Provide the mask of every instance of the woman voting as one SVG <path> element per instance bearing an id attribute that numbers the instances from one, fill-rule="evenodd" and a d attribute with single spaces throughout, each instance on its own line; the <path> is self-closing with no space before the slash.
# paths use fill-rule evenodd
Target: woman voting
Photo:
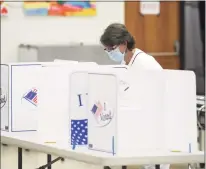
<path id="1" fill-rule="evenodd" d="M 135 67 L 135 70 L 162 70 L 162 68 L 160 64 L 151 56 L 147 54 L 141 50 L 137 48 L 135 48 L 135 41 L 134 37 L 130 34 L 125 26 L 125 25 L 118 23 L 113 23 L 108 26 L 105 30 L 100 39 L 100 41 L 104 47 L 105 52 L 107 53 L 110 59 L 120 64 L 122 64 L 126 65 L 130 67 Z M 143 167 L 146 169 L 155 169 L 155 166 L 151 165 L 147 165 Z M 169 169 L 169 165 L 165 164 L 167 165 L 161 165 L 161 169 Z"/>

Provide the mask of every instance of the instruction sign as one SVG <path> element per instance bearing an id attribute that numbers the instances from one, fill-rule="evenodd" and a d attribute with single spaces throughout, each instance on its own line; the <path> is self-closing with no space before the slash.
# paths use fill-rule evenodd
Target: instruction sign
<path id="1" fill-rule="evenodd" d="M 140 1 L 140 13 L 143 15 L 159 15 L 160 13 L 160 2 L 153 2 L 149 1 L 151 2 Z"/>

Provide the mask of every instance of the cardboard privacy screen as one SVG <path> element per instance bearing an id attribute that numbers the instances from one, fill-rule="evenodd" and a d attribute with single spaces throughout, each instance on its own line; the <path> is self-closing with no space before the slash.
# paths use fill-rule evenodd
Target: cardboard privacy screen
<path id="1" fill-rule="evenodd" d="M 40 93 L 41 95 L 39 99 L 40 103 L 39 108 L 41 113 L 39 116 L 39 123 L 38 128 L 39 128 L 38 132 L 40 136 L 41 142 L 54 142 L 59 144 L 63 144 L 67 146 L 71 143 L 71 134 L 70 132 L 71 126 L 70 116 L 74 120 L 78 120 L 79 116 L 85 116 L 84 111 L 85 113 L 86 108 L 78 109 L 80 103 L 81 108 L 87 104 L 83 101 L 85 92 L 87 87 L 87 80 L 85 76 L 84 78 L 84 73 L 77 74 L 76 71 L 83 71 L 88 70 L 94 68 L 89 64 L 84 64 L 84 65 L 80 63 L 76 64 L 71 63 L 67 64 L 56 64 L 56 62 L 54 66 L 45 66 L 42 68 L 41 81 L 41 88 Z M 49 121 L 47 120 L 49 117 Z M 79 121 L 75 121 L 76 123 Z"/>
<path id="2" fill-rule="evenodd" d="M 171 150 L 179 150 L 188 152 L 190 148 L 192 152 L 198 150 L 197 139 L 197 126 L 196 103 L 196 80 L 194 72 L 190 71 L 172 70 L 164 70 L 165 82 L 165 96 L 164 103 L 161 108 L 164 109 L 164 114 L 162 122 L 162 127 L 163 125 L 164 132 L 163 136 L 165 137 L 165 148 Z"/>
<path id="3" fill-rule="evenodd" d="M 18 63 L 2 64 L 1 67 L 1 126 L 1 130 L 13 132 L 28 132 L 37 130 L 37 125 L 39 101 L 39 88 L 40 82 L 47 86 L 48 89 L 51 85 L 44 80 L 44 78 L 40 79 L 41 75 L 42 66 L 57 67 L 68 67 L 68 63 L 41 62 L 31 62 L 29 63 Z M 49 72 L 46 76 L 52 76 Z M 51 91 L 50 89 L 49 98 Z"/>
<path id="4" fill-rule="evenodd" d="M 13 132 L 36 131 L 37 129 L 37 118 L 38 96 L 38 71 L 42 64 L 32 63 L 16 63 L 14 64 L 1 65 L 1 118 L 1 130 Z"/>
<path id="5" fill-rule="evenodd" d="M 114 76 L 102 77 L 95 74 L 89 75 L 89 83 L 88 126 L 88 145 L 90 149 L 121 155 L 141 151 L 147 152 L 154 151 L 169 151 L 176 150 L 188 152 L 190 146 L 192 151 L 198 150 L 196 141 L 197 137 L 196 122 L 195 78 L 193 73 L 188 71 L 177 71 L 165 70 L 163 71 L 141 71 L 128 74 L 126 81 L 131 85 L 125 94 L 130 104 L 129 106 L 124 105 L 124 106 L 115 107 L 117 101 L 115 91 L 117 92 L 117 85 L 115 88 L 115 80 Z M 106 116 L 101 116 L 101 112 L 105 112 Z M 100 121 L 103 119 L 107 120 L 108 123 Z M 117 110 L 112 113 L 114 109 Z"/>
<path id="6" fill-rule="evenodd" d="M 117 137 L 116 134 L 117 107 L 118 93 L 118 82 L 116 76 L 112 74 L 107 74 L 89 73 L 88 77 L 89 87 L 89 92 L 88 115 L 89 128 L 88 133 L 88 143 L 89 149 L 106 152 L 113 153 L 117 152 L 116 151 L 115 142 Z"/>

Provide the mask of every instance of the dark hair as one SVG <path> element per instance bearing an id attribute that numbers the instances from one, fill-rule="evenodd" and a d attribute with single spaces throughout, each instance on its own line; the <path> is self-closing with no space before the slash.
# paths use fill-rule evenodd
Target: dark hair
<path id="1" fill-rule="evenodd" d="M 125 26 L 125 25 L 118 23 L 112 23 L 114 24 L 110 24 L 105 30 L 103 34 L 100 39 L 100 42 L 104 45 L 110 47 L 112 47 L 116 45 L 125 44 L 126 41 L 127 43 L 127 48 L 130 50 L 134 49 L 135 45 L 135 41 L 132 35 L 130 34 Z"/>

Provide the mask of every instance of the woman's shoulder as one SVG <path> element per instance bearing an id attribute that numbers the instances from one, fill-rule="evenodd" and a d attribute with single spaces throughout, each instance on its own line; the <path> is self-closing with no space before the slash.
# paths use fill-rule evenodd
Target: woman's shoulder
<path id="1" fill-rule="evenodd" d="M 133 64 L 130 65 L 133 66 L 137 66 L 147 69 L 162 69 L 161 65 L 158 63 L 154 57 L 150 55 L 139 49 L 135 49 L 133 61 L 132 60 Z"/>

